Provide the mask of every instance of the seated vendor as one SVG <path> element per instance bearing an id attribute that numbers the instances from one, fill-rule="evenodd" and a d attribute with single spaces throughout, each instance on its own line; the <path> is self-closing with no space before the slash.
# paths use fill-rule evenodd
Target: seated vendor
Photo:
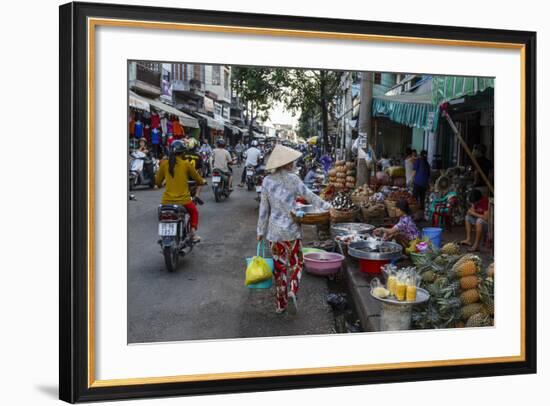
<path id="1" fill-rule="evenodd" d="M 411 217 L 412 212 L 406 200 L 399 200 L 396 205 L 396 209 L 399 220 L 397 224 L 390 228 L 384 228 L 382 227 L 374 230 L 374 235 L 383 237 L 386 240 L 395 239 L 400 244 L 406 247 L 408 246 L 410 241 L 420 237 L 420 234 L 415 223 L 414 222 Z"/>
<path id="2" fill-rule="evenodd" d="M 466 240 L 461 241 L 461 244 L 471 246 L 470 251 L 478 251 L 483 237 L 488 230 L 489 206 L 489 201 L 487 197 L 483 196 L 479 190 L 475 189 L 469 193 L 468 200 L 471 206 L 465 217 Z M 472 233 L 472 226 L 475 226 L 475 239 L 473 245 L 471 241 Z"/>

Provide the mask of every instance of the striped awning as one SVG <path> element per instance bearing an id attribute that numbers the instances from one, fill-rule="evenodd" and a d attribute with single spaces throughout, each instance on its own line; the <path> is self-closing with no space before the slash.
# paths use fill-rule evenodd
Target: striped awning
<path id="1" fill-rule="evenodd" d="M 129 96 L 129 103 L 132 103 L 132 101 L 139 101 L 143 103 L 146 103 L 150 106 L 152 106 L 158 110 L 163 111 L 174 116 L 178 117 L 179 122 L 184 126 L 194 128 L 198 128 L 199 126 L 197 119 L 179 110 L 160 101 L 147 98 L 130 91 Z"/>
<path id="2" fill-rule="evenodd" d="M 479 92 L 482 92 L 489 88 L 494 88 L 494 78 L 476 77 L 446 76 L 433 76 L 432 81 L 432 102 L 436 107 L 443 103 L 466 96 L 471 96 Z"/>

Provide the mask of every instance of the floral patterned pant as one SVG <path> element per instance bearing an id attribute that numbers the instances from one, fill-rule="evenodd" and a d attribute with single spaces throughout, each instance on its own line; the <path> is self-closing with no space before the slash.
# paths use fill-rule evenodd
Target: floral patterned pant
<path id="1" fill-rule="evenodd" d="M 290 291 L 297 295 L 303 267 L 303 258 L 301 248 L 301 240 L 297 239 L 292 241 L 280 241 L 271 243 L 271 247 L 274 264 L 274 274 L 276 285 L 276 289 L 277 309 L 286 309 L 288 302 L 288 279 L 290 276 Z"/>

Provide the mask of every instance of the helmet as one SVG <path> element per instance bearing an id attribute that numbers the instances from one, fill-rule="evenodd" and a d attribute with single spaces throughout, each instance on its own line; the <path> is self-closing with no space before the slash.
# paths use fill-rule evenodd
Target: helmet
<path id="1" fill-rule="evenodd" d="M 185 143 L 181 140 L 174 140 L 171 145 L 171 151 L 175 153 L 181 153 L 185 151 L 186 149 Z"/>
<path id="2" fill-rule="evenodd" d="M 226 144 L 225 140 L 222 138 L 218 138 L 216 142 L 217 146 L 222 147 L 224 147 Z"/>
<path id="3" fill-rule="evenodd" d="M 188 138 L 186 141 L 186 143 L 187 149 L 192 150 L 194 150 L 198 145 L 198 141 L 194 138 Z"/>
<path id="4" fill-rule="evenodd" d="M 253 140 L 251 143 L 251 146 L 256 147 L 258 146 L 258 142 L 257 140 Z"/>

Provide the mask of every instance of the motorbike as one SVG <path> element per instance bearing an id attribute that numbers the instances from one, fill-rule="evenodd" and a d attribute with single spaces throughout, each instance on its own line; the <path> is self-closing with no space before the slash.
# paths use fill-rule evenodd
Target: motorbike
<path id="1" fill-rule="evenodd" d="M 255 183 L 256 195 L 256 199 L 259 203 L 260 202 L 263 182 L 265 175 L 265 165 L 261 164 L 256 170 Z"/>
<path id="2" fill-rule="evenodd" d="M 246 173 L 246 180 L 245 182 L 247 186 L 247 191 L 252 191 L 254 188 L 256 184 L 256 170 L 254 166 L 250 165 L 249 165 L 245 167 Z"/>
<path id="3" fill-rule="evenodd" d="M 180 258 L 190 253 L 196 243 L 193 240 L 191 233 L 190 216 L 187 210 L 184 206 L 170 204 L 166 205 L 161 204 L 158 208 L 158 212 L 159 226 L 158 231 L 160 239 L 158 241 L 161 248 L 165 263 L 166 269 L 170 272 L 174 272 L 178 266 Z M 190 189 L 193 197 L 195 181 L 189 181 Z"/>
<path id="4" fill-rule="evenodd" d="M 212 188 L 216 202 L 220 202 L 225 199 L 229 198 L 231 192 L 229 189 L 229 177 L 222 171 L 218 168 L 214 168 L 212 172 Z"/>
<path id="5" fill-rule="evenodd" d="M 134 190 L 139 186 L 146 186 L 150 188 L 153 188 L 155 184 L 155 173 L 157 172 L 159 164 L 157 160 L 149 155 L 137 150 L 130 152 L 129 173 L 129 186 L 130 190 Z"/>
<path id="6" fill-rule="evenodd" d="M 201 170 L 201 175 L 204 179 L 210 175 L 211 168 L 210 170 L 210 155 L 206 152 L 201 152 L 200 156 L 201 156 L 202 165 Z"/>

